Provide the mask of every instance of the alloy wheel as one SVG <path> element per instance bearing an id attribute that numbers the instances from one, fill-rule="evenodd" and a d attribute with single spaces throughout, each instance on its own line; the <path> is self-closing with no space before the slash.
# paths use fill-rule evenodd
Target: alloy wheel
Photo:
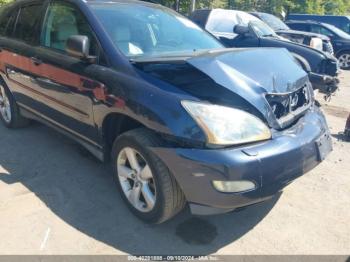
<path id="1" fill-rule="evenodd" d="M 143 156 L 139 152 L 134 149 L 129 147 L 124 147 L 120 152 L 117 159 L 117 167 L 118 177 L 122 189 L 124 194 L 132 206 L 138 210 L 145 213 L 150 211 L 154 208 L 156 200 L 156 187 L 154 177 L 151 170 L 149 165 Z"/>
<path id="2" fill-rule="evenodd" d="M 10 123 L 12 118 L 11 110 L 11 106 L 10 101 L 7 95 L 3 86 L 1 84 L 0 86 L 0 112 L 4 121 L 7 123 Z"/>
<path id="3" fill-rule="evenodd" d="M 350 54 L 346 53 L 344 54 L 343 54 L 339 57 L 338 61 L 339 59 L 339 64 L 341 68 L 349 68 L 350 66 Z"/>

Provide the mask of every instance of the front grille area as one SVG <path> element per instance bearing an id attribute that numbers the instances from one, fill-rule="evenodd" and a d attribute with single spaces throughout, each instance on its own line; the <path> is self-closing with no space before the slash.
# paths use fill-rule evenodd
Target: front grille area
<path id="1" fill-rule="evenodd" d="M 309 84 L 307 83 L 302 86 L 302 87 L 295 91 L 290 93 L 276 94 L 266 94 L 266 98 L 275 116 L 280 123 L 287 121 L 291 118 L 293 118 L 305 111 L 310 105 L 312 100 Z"/>

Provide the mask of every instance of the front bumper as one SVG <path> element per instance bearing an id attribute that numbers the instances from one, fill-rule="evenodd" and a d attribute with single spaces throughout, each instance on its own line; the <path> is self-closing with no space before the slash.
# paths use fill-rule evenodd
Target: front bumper
<path id="1" fill-rule="evenodd" d="M 323 75 L 310 72 L 309 75 L 310 82 L 312 83 L 313 89 L 317 90 L 317 89 L 322 93 L 327 94 L 331 94 L 335 92 L 338 89 L 340 81 L 338 75 L 338 74 L 335 76 Z"/>
<path id="2" fill-rule="evenodd" d="M 227 212 L 238 208 L 266 200 L 280 191 L 293 180 L 317 166 L 332 149 L 331 140 L 325 118 L 318 108 L 314 107 L 291 128 L 278 132 L 274 132 L 273 137 L 270 141 L 233 148 L 221 149 L 196 149 L 174 148 L 153 148 L 154 153 L 163 160 L 177 180 L 184 193 L 193 213 L 202 215 Z M 229 181 L 240 180 L 249 180 L 254 182 L 257 186 L 256 190 L 244 193 L 219 193 L 212 185 L 213 180 Z M 326 137 L 321 142 L 317 141 L 321 137 Z M 320 154 L 320 142 L 322 150 Z"/>

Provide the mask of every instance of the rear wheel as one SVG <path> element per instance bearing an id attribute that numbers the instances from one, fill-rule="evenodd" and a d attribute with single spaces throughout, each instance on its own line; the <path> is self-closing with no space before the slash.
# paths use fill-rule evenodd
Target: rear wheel
<path id="1" fill-rule="evenodd" d="M 29 120 L 20 115 L 19 109 L 12 95 L 5 84 L 1 81 L 0 82 L 0 117 L 5 126 L 9 128 L 18 128 L 26 126 L 29 124 Z"/>
<path id="2" fill-rule="evenodd" d="M 153 153 L 148 149 L 151 147 L 156 147 L 160 145 L 159 141 L 153 132 L 147 129 L 142 128 L 127 132 L 116 139 L 113 146 L 112 155 L 114 174 L 121 195 L 131 211 L 138 217 L 144 221 L 150 223 L 161 223 L 171 218 L 183 209 L 185 203 L 185 198 L 178 184 L 173 176 L 163 162 Z"/>
<path id="3" fill-rule="evenodd" d="M 343 52 L 338 55 L 338 59 L 340 68 L 346 70 L 350 70 L 350 51 L 347 51 Z"/>

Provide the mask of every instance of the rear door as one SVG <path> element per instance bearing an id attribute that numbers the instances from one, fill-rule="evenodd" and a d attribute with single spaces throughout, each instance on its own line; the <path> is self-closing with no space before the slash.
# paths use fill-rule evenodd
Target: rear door
<path id="1" fill-rule="evenodd" d="M 1 69 L 3 76 L 19 105 L 23 107 L 31 107 L 35 109 L 37 105 L 35 102 L 39 97 L 35 90 L 35 76 L 33 73 L 35 70 L 34 58 L 36 54 L 36 47 L 39 42 L 39 26 L 45 9 L 42 1 L 34 1 L 17 7 L 11 11 L 8 22 L 5 28 L 3 28 L 2 36 L 0 40 L 0 45 L 2 52 L 0 53 Z"/>

